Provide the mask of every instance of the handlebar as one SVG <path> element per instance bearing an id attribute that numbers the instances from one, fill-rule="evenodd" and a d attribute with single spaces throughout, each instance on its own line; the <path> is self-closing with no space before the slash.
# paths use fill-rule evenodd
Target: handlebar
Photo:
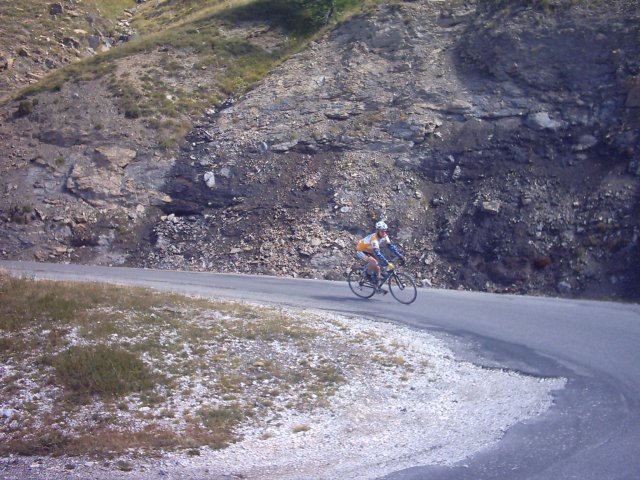
<path id="1" fill-rule="evenodd" d="M 388 264 L 385 269 L 389 272 L 394 270 L 397 266 L 401 266 L 405 264 L 405 260 L 404 257 L 394 257 Z"/>
<path id="2" fill-rule="evenodd" d="M 395 257 L 391 260 L 390 264 L 391 263 L 395 266 L 400 266 L 404 265 L 406 261 L 404 257 Z"/>

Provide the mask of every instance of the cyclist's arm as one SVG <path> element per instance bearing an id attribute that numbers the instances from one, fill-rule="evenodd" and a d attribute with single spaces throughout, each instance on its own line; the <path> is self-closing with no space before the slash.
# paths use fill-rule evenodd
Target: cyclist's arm
<path id="1" fill-rule="evenodd" d="M 382 253 L 380 249 L 381 248 L 374 248 L 374 253 L 377 258 L 381 261 L 383 266 L 387 266 L 389 263 L 389 262 Z"/>
<path id="2" fill-rule="evenodd" d="M 388 246 L 392 253 L 396 256 L 402 258 L 403 256 L 397 248 L 393 243 L 390 243 Z"/>

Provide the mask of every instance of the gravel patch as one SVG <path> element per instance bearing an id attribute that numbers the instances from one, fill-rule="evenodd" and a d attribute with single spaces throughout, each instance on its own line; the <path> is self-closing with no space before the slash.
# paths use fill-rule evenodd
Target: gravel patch
<path id="1" fill-rule="evenodd" d="M 457 360 L 444 341 L 423 332 L 391 324 L 373 322 L 366 319 L 298 311 L 293 313 L 309 318 L 320 318 L 324 328 L 357 344 L 357 352 L 367 351 L 369 355 L 360 368 L 350 369 L 345 382 L 334 394 L 313 408 L 302 411 L 276 404 L 267 414 L 253 418 L 239 429 L 242 440 L 222 450 L 201 448 L 196 451 L 163 452 L 157 459 L 133 453 L 111 461 L 74 457 L 26 457 L 12 456 L 0 458 L 0 479 L 49 479 L 58 478 L 81 479 L 154 479 L 159 478 L 206 479 L 332 479 L 336 478 L 371 479 L 411 466 L 455 463 L 499 441 L 509 427 L 546 411 L 553 403 L 552 391 L 564 388 L 565 379 L 531 377 L 510 371 L 483 368 L 468 362 Z"/>

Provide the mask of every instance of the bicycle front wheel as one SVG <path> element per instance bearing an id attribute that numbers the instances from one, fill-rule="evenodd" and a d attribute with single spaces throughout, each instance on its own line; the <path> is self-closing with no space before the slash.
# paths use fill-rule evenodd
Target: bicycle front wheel
<path id="1" fill-rule="evenodd" d="M 349 286 L 353 293 L 359 297 L 364 298 L 369 298 L 373 296 L 375 292 L 374 286 L 363 277 L 361 269 L 355 269 L 351 270 L 348 276 L 348 282 Z"/>
<path id="2" fill-rule="evenodd" d="M 414 280 L 409 275 L 402 273 L 394 273 L 388 280 L 389 289 L 394 298 L 401 303 L 406 304 L 412 303 L 417 298 L 417 289 Z"/>

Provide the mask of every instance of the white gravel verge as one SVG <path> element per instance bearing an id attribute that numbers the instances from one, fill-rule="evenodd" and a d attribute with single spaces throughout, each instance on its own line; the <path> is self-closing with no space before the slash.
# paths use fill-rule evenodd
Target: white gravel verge
<path id="1" fill-rule="evenodd" d="M 132 479 L 147 480 L 161 478 L 204 479 L 371 479 L 411 466 L 455 463 L 499 441 L 509 427 L 546 411 L 552 404 L 552 391 L 565 387 L 565 379 L 541 379 L 512 372 L 485 368 L 457 360 L 444 342 L 426 333 L 396 325 L 376 323 L 363 319 L 325 315 L 328 327 L 354 338 L 371 338 L 371 348 L 380 348 L 380 338 L 384 340 L 391 363 L 377 364 L 353 374 L 330 400 L 328 406 L 306 413 L 286 410 L 271 418 L 260 418 L 243 428 L 243 440 L 223 450 L 201 449 L 198 456 L 190 456 L 186 453 L 167 453 L 158 459 L 131 459 L 125 472 L 117 463 L 74 458 L 34 458 L 10 457 L 0 458 L 0 479 Z"/>

